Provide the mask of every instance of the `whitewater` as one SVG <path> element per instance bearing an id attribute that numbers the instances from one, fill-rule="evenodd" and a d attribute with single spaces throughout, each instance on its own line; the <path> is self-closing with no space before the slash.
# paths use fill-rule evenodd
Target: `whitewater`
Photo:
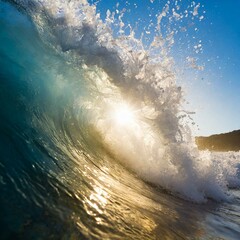
<path id="1" fill-rule="evenodd" d="M 240 239 L 240 152 L 221 153 L 198 150 L 192 132 L 190 113 L 184 109 L 184 90 L 177 84 L 177 74 L 174 68 L 175 60 L 170 54 L 175 43 L 176 25 L 189 16 L 202 20 L 202 16 L 198 14 L 200 5 L 190 1 L 188 9 L 181 10 L 181 1 L 167 2 L 155 17 L 154 36 L 147 44 L 143 36 L 137 37 L 133 26 L 127 25 L 123 20 L 125 10 L 118 8 L 114 11 L 107 10 L 105 19 L 98 13 L 97 6 L 84 0 L 66 1 L 26 0 L 0 1 L 0 120 L 0 150 L 1 154 L 0 169 L 0 179 L 1 195 L 0 201 L 1 231 L 0 239 Z M 201 67 L 194 65 L 199 71 Z"/>

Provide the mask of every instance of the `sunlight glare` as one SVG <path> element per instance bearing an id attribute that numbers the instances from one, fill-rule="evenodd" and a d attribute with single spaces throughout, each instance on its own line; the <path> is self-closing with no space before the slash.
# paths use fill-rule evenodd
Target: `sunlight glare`
<path id="1" fill-rule="evenodd" d="M 135 119 L 134 113 L 132 109 L 127 105 L 126 104 L 122 104 L 118 106 L 117 105 L 116 109 L 113 114 L 113 118 L 116 123 L 120 125 L 127 125 L 133 123 Z"/>

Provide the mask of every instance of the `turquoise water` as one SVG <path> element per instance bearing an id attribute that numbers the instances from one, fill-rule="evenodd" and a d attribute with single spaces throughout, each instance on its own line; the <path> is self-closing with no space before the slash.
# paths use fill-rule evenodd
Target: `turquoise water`
<path id="1" fill-rule="evenodd" d="M 131 48 L 133 39 L 126 41 L 121 38 L 115 40 L 96 18 L 95 11 L 82 0 L 79 7 L 65 5 L 59 1 L 52 3 L 45 1 L 13 1 L 15 4 L 0 1 L 0 103 L 1 107 L 0 142 L 1 159 L 0 164 L 0 182 L 1 192 L 0 205 L 0 239 L 238 239 L 240 235 L 239 153 L 219 153 L 199 152 L 179 120 L 179 103 L 181 99 L 180 87 L 176 86 L 167 56 L 164 63 L 157 63 L 158 57 L 149 60 L 146 56 L 146 52 L 139 50 L 141 43 L 136 41 L 137 48 Z M 77 13 L 79 19 L 72 17 Z M 144 63 L 146 72 L 141 67 Z"/>

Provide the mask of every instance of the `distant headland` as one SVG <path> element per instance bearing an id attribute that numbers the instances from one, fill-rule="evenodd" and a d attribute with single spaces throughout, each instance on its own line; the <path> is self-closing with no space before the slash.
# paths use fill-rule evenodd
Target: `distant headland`
<path id="1" fill-rule="evenodd" d="M 203 136 L 197 137 L 195 138 L 196 142 L 197 145 L 200 150 L 204 150 L 217 151 L 223 152 L 230 151 L 240 151 L 240 130 L 237 130 L 227 133 L 213 135 L 206 137 L 201 137 Z"/>

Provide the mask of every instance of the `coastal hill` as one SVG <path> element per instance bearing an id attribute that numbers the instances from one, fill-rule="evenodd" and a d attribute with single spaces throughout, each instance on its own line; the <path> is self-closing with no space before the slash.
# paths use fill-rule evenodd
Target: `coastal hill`
<path id="1" fill-rule="evenodd" d="M 240 130 L 238 130 L 231 132 L 227 133 L 212 135 L 208 137 L 196 137 L 195 139 L 199 149 L 202 150 L 218 151 L 222 152 L 229 151 L 240 151 Z"/>

